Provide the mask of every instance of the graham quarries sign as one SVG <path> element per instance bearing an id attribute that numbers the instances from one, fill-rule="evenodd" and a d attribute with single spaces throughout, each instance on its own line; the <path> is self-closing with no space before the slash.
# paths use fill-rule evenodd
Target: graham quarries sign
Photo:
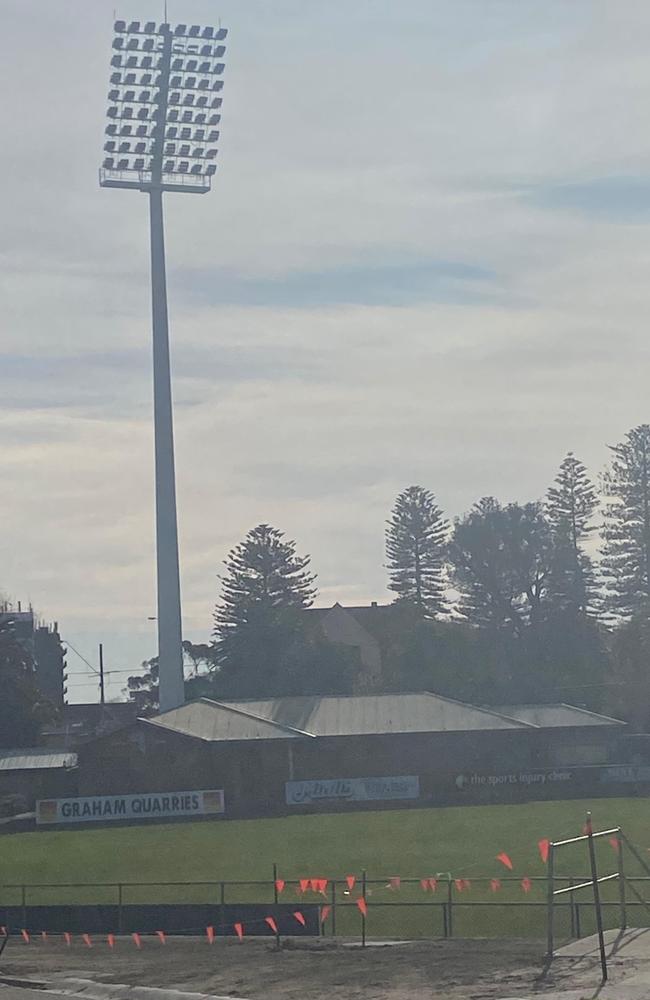
<path id="1" fill-rule="evenodd" d="M 105 796 L 94 796 L 41 800 L 37 801 L 36 818 L 38 825 L 150 819 L 199 816 L 224 813 L 224 790 L 192 790 L 186 791 Z"/>

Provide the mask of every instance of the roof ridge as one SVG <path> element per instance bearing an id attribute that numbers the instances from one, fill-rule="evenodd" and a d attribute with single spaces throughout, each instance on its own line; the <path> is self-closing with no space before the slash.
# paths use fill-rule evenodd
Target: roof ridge
<path id="1" fill-rule="evenodd" d="M 263 722 L 283 731 L 291 733 L 295 735 L 306 736 L 312 738 L 316 738 L 316 734 L 304 731 L 261 715 L 252 712 L 248 712 L 240 708 L 236 708 L 231 704 L 204 697 L 197 700 L 207 704 L 216 705 L 232 713 Z M 256 699 L 259 700 L 267 700 L 272 701 L 278 699 Z"/>

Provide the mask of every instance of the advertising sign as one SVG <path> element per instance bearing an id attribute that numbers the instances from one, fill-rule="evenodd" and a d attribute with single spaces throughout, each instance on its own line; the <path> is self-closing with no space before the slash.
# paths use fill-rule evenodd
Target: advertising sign
<path id="1" fill-rule="evenodd" d="M 286 804 L 291 805 L 309 804 L 323 801 L 371 801 L 417 799 L 420 793 L 418 776 L 393 776 L 387 777 L 343 778 L 335 779 L 318 779 L 286 782 Z"/>
<path id="2" fill-rule="evenodd" d="M 225 808 L 223 790 L 187 791 L 53 799 L 37 801 L 36 820 L 39 825 L 151 819 L 222 814 Z"/>

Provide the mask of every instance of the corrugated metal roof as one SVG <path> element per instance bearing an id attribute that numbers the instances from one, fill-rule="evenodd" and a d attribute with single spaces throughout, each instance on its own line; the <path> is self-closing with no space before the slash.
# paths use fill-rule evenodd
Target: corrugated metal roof
<path id="1" fill-rule="evenodd" d="M 31 770 L 70 768 L 77 766 L 77 754 L 66 751 L 53 751 L 47 748 L 23 748 L 14 750 L 0 750 L 0 771 Z"/>
<path id="2" fill-rule="evenodd" d="M 584 709 L 562 703 L 541 705 L 530 705 L 498 706 L 493 709 L 498 712 L 543 728 L 586 726 L 623 726 L 627 724 L 623 721 L 588 711 Z"/>
<path id="3" fill-rule="evenodd" d="M 330 736 L 418 732 L 440 732 L 515 729 L 526 727 L 525 722 L 508 718 L 492 710 L 479 708 L 429 693 L 400 694 L 339 697 L 301 697 L 231 703 L 227 703 L 229 707 L 269 719 L 278 724 L 285 725 L 320 736 Z"/>
<path id="4" fill-rule="evenodd" d="M 285 738 L 301 736 L 335 736 L 419 732 L 456 732 L 531 728 L 529 723 L 507 717 L 488 709 L 482 709 L 429 693 L 336 697 L 299 697 L 252 701 L 220 703 L 204 699 L 171 711 L 148 721 L 156 725 L 197 738 L 213 741 Z"/>
<path id="5" fill-rule="evenodd" d="M 240 710 L 235 706 L 226 705 L 206 699 L 199 700 L 145 721 L 199 739 L 211 741 L 243 740 L 287 738 L 310 734 L 296 731 L 264 717 L 258 717 L 253 709 L 249 712 Z"/>

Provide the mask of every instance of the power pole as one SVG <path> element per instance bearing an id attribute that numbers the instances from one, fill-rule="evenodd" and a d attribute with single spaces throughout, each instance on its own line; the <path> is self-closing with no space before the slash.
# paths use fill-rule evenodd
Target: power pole
<path id="1" fill-rule="evenodd" d="M 103 649 L 103 644 L 99 643 L 99 661 L 100 683 L 100 704 L 105 705 L 105 681 L 104 672 Z"/>

